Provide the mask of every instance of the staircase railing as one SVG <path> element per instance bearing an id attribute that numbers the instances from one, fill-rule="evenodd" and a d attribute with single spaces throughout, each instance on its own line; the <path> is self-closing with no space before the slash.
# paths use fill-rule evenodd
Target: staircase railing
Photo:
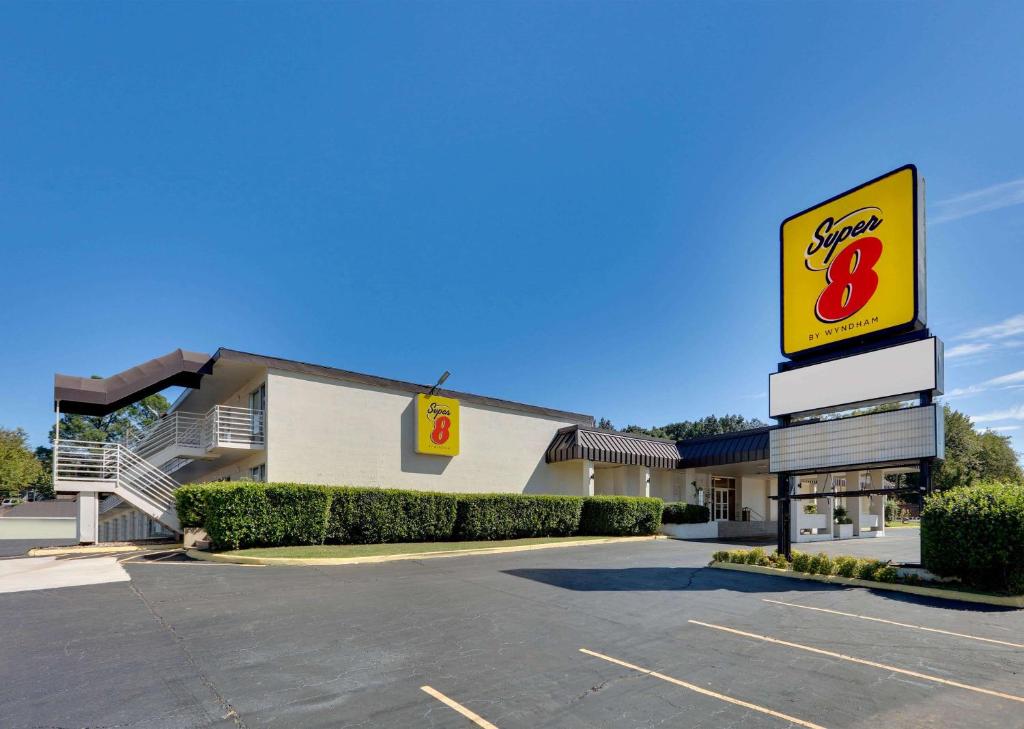
<path id="1" fill-rule="evenodd" d="M 236 445 L 260 446 L 265 444 L 265 410 L 254 409 L 222 405 L 216 405 L 205 413 L 175 412 L 165 416 L 144 431 L 131 433 L 125 440 L 126 447 L 144 458 L 154 455 L 165 448 L 176 447 L 208 450 L 223 445 Z"/>
<path id="2" fill-rule="evenodd" d="M 180 484 L 162 471 L 120 443 L 61 440 L 55 444 L 54 455 L 55 478 L 59 481 L 101 481 L 110 484 L 109 492 L 117 491 L 129 501 L 141 507 L 140 500 L 149 505 L 148 511 L 153 518 L 160 520 L 160 516 L 169 512 L 173 515 L 174 503 L 174 492 Z M 168 525 L 176 528 L 175 524 Z"/>

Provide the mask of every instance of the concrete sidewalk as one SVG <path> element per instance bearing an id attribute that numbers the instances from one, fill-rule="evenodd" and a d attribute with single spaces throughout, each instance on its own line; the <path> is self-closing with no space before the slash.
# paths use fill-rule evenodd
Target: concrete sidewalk
<path id="1" fill-rule="evenodd" d="M 37 557 L 33 558 L 13 559 L 0 561 L 0 593 L 7 593 L 127 581 L 131 579 L 129 575 L 114 557 L 96 557 L 60 560 L 55 557 Z"/>

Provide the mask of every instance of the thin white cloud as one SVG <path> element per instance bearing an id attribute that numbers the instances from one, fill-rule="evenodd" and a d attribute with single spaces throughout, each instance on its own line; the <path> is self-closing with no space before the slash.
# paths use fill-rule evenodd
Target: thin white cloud
<path id="1" fill-rule="evenodd" d="M 997 389 L 1017 389 L 1024 385 L 1024 370 L 1020 370 L 1015 372 L 1010 373 L 986 380 L 986 381 L 961 388 L 956 388 L 945 394 L 947 399 L 953 399 L 976 394 L 990 390 Z"/>
<path id="2" fill-rule="evenodd" d="M 990 343 L 965 343 L 956 345 L 945 351 L 945 358 L 953 358 L 964 357 L 980 353 L 988 350 L 993 347 Z"/>
<path id="3" fill-rule="evenodd" d="M 962 335 L 957 339 L 970 340 L 1003 340 L 1015 336 L 1024 335 L 1024 312 L 1007 318 L 995 324 L 976 328 Z"/>
<path id="4" fill-rule="evenodd" d="M 929 215 L 929 223 L 935 225 L 998 209 L 1024 204 L 1024 178 L 1021 178 L 942 200 L 932 205 Z"/>
<path id="5" fill-rule="evenodd" d="M 993 411 L 976 415 L 970 416 L 973 422 L 977 423 L 992 422 L 1011 420 L 1024 420 L 1024 403 L 1017 406 L 1002 410 Z"/>
<path id="6" fill-rule="evenodd" d="M 1004 426 L 996 426 L 988 428 L 988 430 L 997 431 L 997 432 L 1018 430 L 1022 427 L 1018 425 L 1006 425 Z"/>

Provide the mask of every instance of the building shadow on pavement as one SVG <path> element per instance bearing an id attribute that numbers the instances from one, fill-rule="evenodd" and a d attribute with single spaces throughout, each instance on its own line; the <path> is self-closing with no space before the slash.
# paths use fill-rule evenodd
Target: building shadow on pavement
<path id="1" fill-rule="evenodd" d="M 697 567 L 638 567 L 617 569 L 595 568 L 530 568 L 503 570 L 505 574 L 569 590 L 581 592 L 678 591 L 716 591 L 721 590 L 744 593 L 776 594 L 786 592 L 836 592 L 868 589 L 871 594 L 901 603 L 967 612 L 1016 612 L 1015 608 L 986 605 L 866 588 L 832 585 L 783 577 Z"/>
<path id="2" fill-rule="evenodd" d="M 699 591 L 726 590 L 741 592 L 779 592 L 780 579 L 769 575 L 746 574 L 699 567 L 637 567 L 620 569 L 550 568 L 529 568 L 504 570 L 505 574 L 573 591 L 662 591 L 695 590 Z M 808 591 L 834 588 L 816 583 L 807 583 L 787 579 L 784 584 L 787 590 Z"/>

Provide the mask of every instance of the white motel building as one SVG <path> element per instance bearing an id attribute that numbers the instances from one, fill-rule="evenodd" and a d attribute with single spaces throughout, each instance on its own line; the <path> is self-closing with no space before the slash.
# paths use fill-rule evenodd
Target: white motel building
<path id="1" fill-rule="evenodd" d="M 439 390 L 434 394 L 459 401 L 459 454 L 448 457 L 419 452 L 416 446 L 416 398 L 431 387 L 323 366 L 221 348 L 212 356 L 178 350 L 104 379 L 56 375 L 54 395 L 57 413 L 105 414 L 173 385 L 186 387 L 167 414 L 148 430 L 119 442 L 97 443 L 58 439 L 55 448 L 55 490 L 78 495 L 78 540 L 88 542 L 153 538 L 180 531 L 173 500 L 173 490 L 183 483 L 242 480 L 399 488 L 463 493 L 502 492 L 533 494 L 655 496 L 670 502 L 703 503 L 711 509 L 709 524 L 665 526 L 667 533 L 688 538 L 770 537 L 776 533 L 775 479 L 769 472 L 769 427 L 679 442 L 598 429 L 593 416 L 461 392 Z M 802 475 L 797 488 L 804 493 L 880 488 L 886 473 L 906 470 L 894 464 L 884 470 Z M 832 496 L 811 507 L 812 499 L 793 505 L 794 542 L 833 538 L 840 530 L 832 524 Z M 853 522 L 842 536 L 883 536 L 885 495 L 842 498 Z"/>

